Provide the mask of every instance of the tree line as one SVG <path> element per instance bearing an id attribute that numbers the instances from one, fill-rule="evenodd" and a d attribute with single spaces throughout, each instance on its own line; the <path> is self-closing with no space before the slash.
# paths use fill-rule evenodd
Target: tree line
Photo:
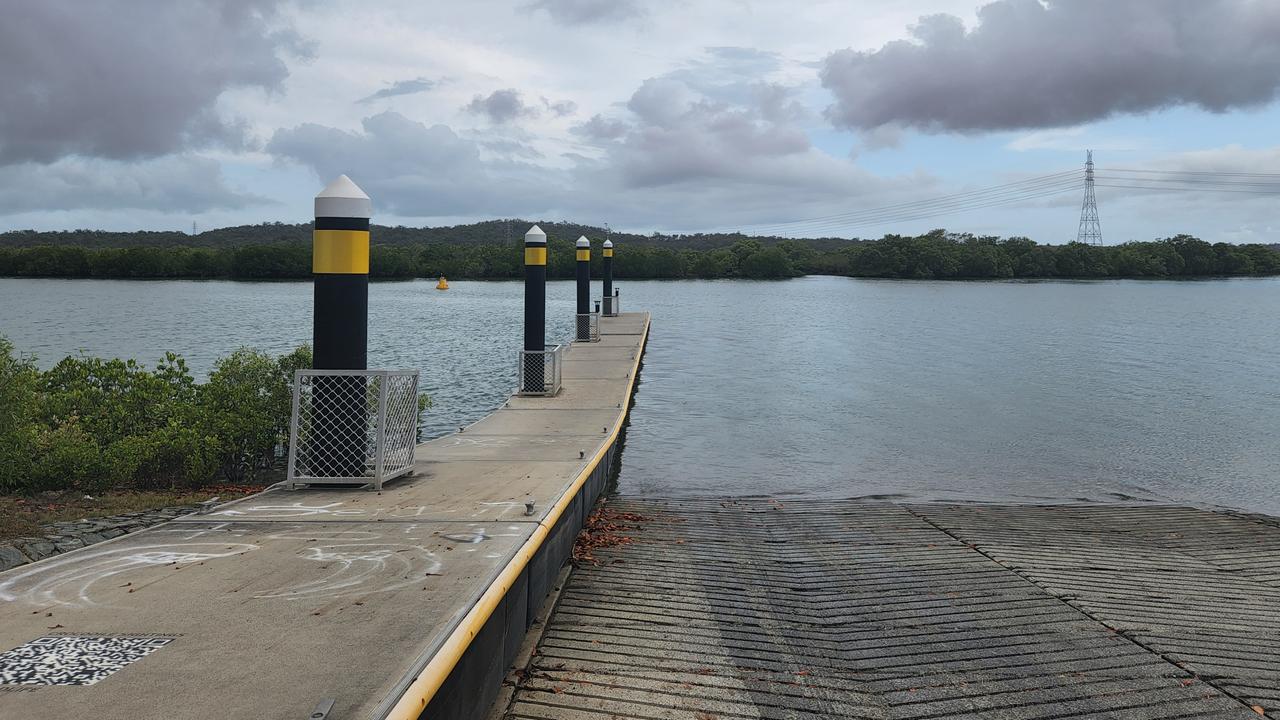
<path id="1" fill-rule="evenodd" d="M 312 233 L 312 223 L 291 224 L 276 222 L 213 229 L 194 234 L 177 231 L 141 231 L 123 232 L 83 229 L 59 231 L 23 230 L 0 232 L 0 247 L 28 247 L 40 245 L 75 246 L 91 248 L 158 247 L 176 246 L 222 248 L 251 245 L 310 244 Z M 525 230 L 536 222 L 524 219 L 497 219 L 453 226 L 419 227 L 371 225 L 372 236 L 378 244 L 420 246 L 431 244 L 462 245 L 519 243 Z M 573 222 L 538 220 L 537 224 L 551 236 L 575 239 L 580 236 L 604 237 L 608 232 L 614 241 L 628 246 L 653 245 L 701 250 L 724 248 L 749 237 L 741 233 L 641 234 L 607 231 L 603 228 Z M 841 238 L 811 238 L 804 241 L 820 249 L 830 249 L 846 246 L 857 241 Z M 787 239 L 779 236 L 751 236 L 764 245 L 776 244 Z"/>
<path id="2" fill-rule="evenodd" d="M 678 247 L 652 242 L 630 245 L 619 240 L 613 264 L 618 279 L 779 279 L 808 274 L 917 279 L 1081 278 L 1159 278 L 1280 274 L 1280 254 L 1274 246 L 1210 243 L 1188 235 L 1113 246 L 1042 245 L 1024 237 L 1001 238 L 935 231 L 917 236 L 886 235 L 882 239 L 833 245 L 801 240 L 740 238 L 723 247 Z M 0 275 L 27 277 L 302 279 L 311 277 L 311 242 L 293 241 L 220 247 L 165 246 L 89 247 L 70 245 L 0 246 Z M 522 240 L 468 243 L 377 244 L 371 247 L 371 277 L 386 279 L 446 276 L 455 279 L 515 279 L 523 276 Z M 548 276 L 556 280 L 574 277 L 575 255 L 571 234 L 549 237 Z M 596 240 L 592 257 L 593 277 L 601 274 L 600 246 Z"/>

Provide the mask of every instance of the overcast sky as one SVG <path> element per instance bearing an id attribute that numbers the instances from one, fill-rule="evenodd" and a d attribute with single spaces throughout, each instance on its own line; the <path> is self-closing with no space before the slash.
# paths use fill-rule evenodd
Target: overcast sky
<path id="1" fill-rule="evenodd" d="M 496 217 L 573 220 L 647 233 L 743 229 L 882 207 L 1079 168 L 1090 147 L 1100 168 L 1280 173 L 1280 4 L 1271 0 L 840 0 L 467 0 L 297 0 L 17 0 L 5 3 L 0 49 L 0 229 L 180 229 L 310 219 L 312 196 L 332 177 L 346 172 L 372 196 L 379 224 L 442 225 Z M 1211 240 L 1280 242 L 1280 197 L 1242 193 L 1167 193 L 1098 188 L 1099 208 L 1108 244 L 1190 231 Z M 1075 238 L 1082 189 L 1015 205 L 851 229 L 858 237 L 938 228 L 1062 241 Z"/>

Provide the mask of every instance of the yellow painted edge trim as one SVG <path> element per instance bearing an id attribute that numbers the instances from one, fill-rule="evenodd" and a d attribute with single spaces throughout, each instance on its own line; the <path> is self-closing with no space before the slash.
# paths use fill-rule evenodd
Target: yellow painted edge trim
<path id="1" fill-rule="evenodd" d="M 577 261 L 590 261 L 590 249 L 578 249 L 576 256 Z"/>
<path id="2" fill-rule="evenodd" d="M 524 265 L 547 265 L 547 249 L 544 247 L 525 247 Z"/>
<path id="3" fill-rule="evenodd" d="M 346 230 L 313 230 L 313 273 L 322 274 L 369 274 L 370 242 L 370 231 Z"/>
<path id="4" fill-rule="evenodd" d="M 509 563 L 491 584 L 385 716 L 385 720 L 416 720 L 453 670 L 472 641 L 492 615 L 507 592 L 524 570 L 551 530 L 615 442 L 632 404 L 631 400 L 639 365 L 644 353 L 651 317 L 646 316 L 646 321 L 627 386 L 627 406 L 616 421 L 607 440 L 570 487 L 516 553 Z"/>

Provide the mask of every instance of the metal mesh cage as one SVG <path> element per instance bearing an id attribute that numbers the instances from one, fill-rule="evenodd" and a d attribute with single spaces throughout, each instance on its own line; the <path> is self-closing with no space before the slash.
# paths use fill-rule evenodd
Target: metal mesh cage
<path id="1" fill-rule="evenodd" d="M 612 296 L 606 296 L 602 298 L 602 314 L 607 317 L 613 317 L 619 315 L 619 297 L 616 295 Z"/>
<path id="2" fill-rule="evenodd" d="M 518 356 L 517 372 L 518 378 L 518 394 L 528 396 L 552 396 L 559 392 L 561 384 L 563 345 L 539 351 L 520 350 Z"/>
<path id="3" fill-rule="evenodd" d="M 417 434 L 419 372 L 406 370 L 300 370 L 295 373 L 287 481 L 291 484 L 373 484 L 379 491 L 385 482 L 412 470 Z"/>
<path id="4" fill-rule="evenodd" d="M 600 315 L 597 313 L 581 313 L 576 315 L 576 328 L 575 339 L 580 342 L 595 342 L 600 340 Z"/>

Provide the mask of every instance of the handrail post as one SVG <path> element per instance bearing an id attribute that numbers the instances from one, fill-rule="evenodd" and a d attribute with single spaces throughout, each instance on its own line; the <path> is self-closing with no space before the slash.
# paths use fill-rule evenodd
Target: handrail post
<path id="1" fill-rule="evenodd" d="M 387 426 L 388 416 L 388 398 L 389 374 L 380 374 L 374 377 L 379 384 L 378 394 L 377 429 L 375 436 L 375 472 L 374 483 L 376 491 L 381 491 L 385 470 Z"/>

